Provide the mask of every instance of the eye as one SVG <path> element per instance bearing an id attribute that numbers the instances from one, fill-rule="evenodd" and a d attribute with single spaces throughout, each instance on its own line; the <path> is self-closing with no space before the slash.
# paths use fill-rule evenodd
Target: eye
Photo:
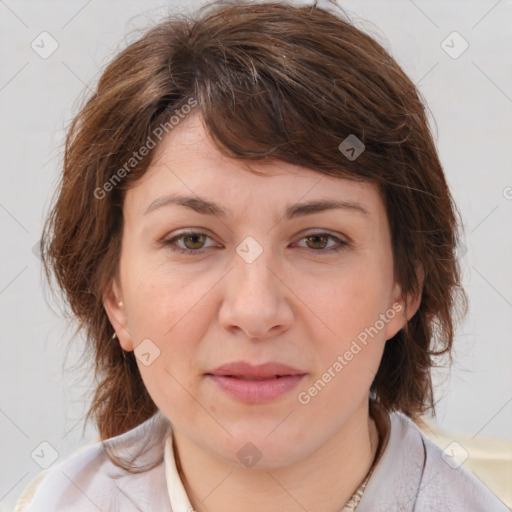
<path id="1" fill-rule="evenodd" d="M 315 232 L 307 235 L 300 240 L 306 240 L 307 247 L 317 252 L 329 252 L 333 251 L 335 252 L 339 251 L 343 249 L 350 244 L 338 237 L 326 232 Z M 337 243 L 335 243 L 327 247 L 327 242 L 329 239 L 333 240 Z M 329 251 L 326 250 L 326 246 L 329 250 Z"/>
<path id="2" fill-rule="evenodd" d="M 180 253 L 195 254 L 202 254 L 206 249 L 202 247 L 206 238 L 211 238 L 206 233 L 190 231 L 190 232 L 182 233 L 169 239 L 162 241 L 162 244 L 169 247 L 173 251 Z M 176 246 L 176 242 L 182 241 L 185 247 Z"/>

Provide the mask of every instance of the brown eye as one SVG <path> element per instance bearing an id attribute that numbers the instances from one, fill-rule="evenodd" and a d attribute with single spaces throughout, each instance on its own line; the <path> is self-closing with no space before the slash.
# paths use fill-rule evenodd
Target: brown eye
<path id="1" fill-rule="evenodd" d="M 206 239 L 210 238 L 206 233 L 196 232 L 186 232 L 178 235 L 167 240 L 163 240 L 162 243 L 173 251 L 181 253 L 196 254 L 201 254 L 209 247 L 204 247 Z M 182 242 L 183 246 L 178 245 L 178 242 Z"/>
<path id="2" fill-rule="evenodd" d="M 306 241 L 306 248 L 310 249 L 314 251 L 325 253 L 335 252 L 343 249 L 350 244 L 349 243 L 329 233 L 320 232 L 316 233 L 313 233 L 306 236 L 301 239 Z M 328 246 L 329 240 L 333 240 L 337 243 L 332 244 Z"/>
<path id="3" fill-rule="evenodd" d="M 328 242 L 329 236 L 321 235 L 311 235 L 307 237 L 304 238 L 307 240 L 312 243 L 309 246 L 308 244 L 309 248 L 316 249 L 324 249 L 326 246 Z"/>
<path id="4" fill-rule="evenodd" d="M 185 247 L 192 250 L 197 249 L 201 249 L 205 239 L 206 235 L 199 233 L 193 233 L 184 235 L 182 236 Z"/>

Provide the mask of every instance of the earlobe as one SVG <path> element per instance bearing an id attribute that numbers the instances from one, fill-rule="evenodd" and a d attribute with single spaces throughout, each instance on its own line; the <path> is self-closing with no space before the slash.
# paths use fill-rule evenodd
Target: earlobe
<path id="1" fill-rule="evenodd" d="M 122 348 L 126 351 L 131 351 L 135 349 L 129 332 L 127 328 L 127 318 L 121 292 L 115 280 L 103 297 L 103 305 L 109 319 L 117 335 L 117 337 Z"/>

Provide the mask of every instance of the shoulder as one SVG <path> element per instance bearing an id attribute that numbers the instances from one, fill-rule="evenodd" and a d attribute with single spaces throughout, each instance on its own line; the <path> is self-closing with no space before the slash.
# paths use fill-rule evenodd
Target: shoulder
<path id="1" fill-rule="evenodd" d="M 147 500 L 149 494 L 159 493 L 163 500 L 168 499 L 161 491 L 166 489 L 163 458 L 165 440 L 170 430 L 170 423 L 158 410 L 155 415 L 139 426 L 123 434 L 84 448 L 38 475 L 26 488 L 16 504 L 15 512 L 66 511 L 128 510 L 143 510 L 137 502 Z"/>
<path id="2" fill-rule="evenodd" d="M 394 412 L 389 414 L 389 422 L 390 428 L 388 444 L 373 471 L 358 508 L 358 512 L 390 512 L 394 511 L 409 512 L 465 512 L 469 511 L 504 512 L 510 511 L 477 477 L 456 463 L 423 433 L 413 421 L 401 413 Z"/>
<path id="3" fill-rule="evenodd" d="M 423 486 L 418 496 L 417 510 L 433 510 L 437 504 L 443 503 L 448 511 L 460 511 L 473 510 L 495 512 L 509 511 L 508 507 L 472 472 L 464 467 L 454 456 L 453 450 L 449 445 L 445 451 L 425 435 L 412 421 L 407 419 L 410 424 L 410 428 L 416 428 L 420 433 L 421 439 L 424 446 L 426 460 L 422 480 Z"/>

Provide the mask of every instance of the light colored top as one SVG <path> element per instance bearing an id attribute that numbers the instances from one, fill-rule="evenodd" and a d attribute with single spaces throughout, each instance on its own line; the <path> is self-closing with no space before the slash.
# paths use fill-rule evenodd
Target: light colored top
<path id="1" fill-rule="evenodd" d="M 177 463 L 174 454 L 173 434 L 171 430 L 165 442 L 164 460 L 167 488 L 171 505 L 174 512 L 190 512 L 194 510 L 190 502 L 177 468 Z M 370 413 L 376 423 L 379 436 L 379 443 L 374 461 L 368 473 L 363 481 L 340 512 L 354 512 L 363 494 L 372 472 L 382 453 L 388 441 L 390 428 L 388 415 L 383 409 L 372 403 Z M 32 500 L 38 487 L 48 472 L 43 470 L 26 488 L 17 503 L 14 512 L 20 512 L 26 509 Z"/>
<path id="2" fill-rule="evenodd" d="M 153 417 L 129 432 L 90 446 L 49 468 L 27 504 L 18 503 L 15 512 L 77 512 L 119 511 L 128 512 L 189 512 L 193 510 L 177 470 L 172 448 L 172 432 L 170 421 L 158 410 Z M 388 414 L 389 435 L 386 444 L 381 442 L 374 466 L 342 512 L 357 510 L 357 512 L 509 512 L 508 508 L 470 472 L 446 458 L 441 449 L 426 437 L 414 422 L 401 413 Z M 107 452 L 116 454 L 121 461 L 132 461 L 132 473 L 117 465 L 107 456 Z M 382 423 L 377 426 L 380 433 Z"/>

